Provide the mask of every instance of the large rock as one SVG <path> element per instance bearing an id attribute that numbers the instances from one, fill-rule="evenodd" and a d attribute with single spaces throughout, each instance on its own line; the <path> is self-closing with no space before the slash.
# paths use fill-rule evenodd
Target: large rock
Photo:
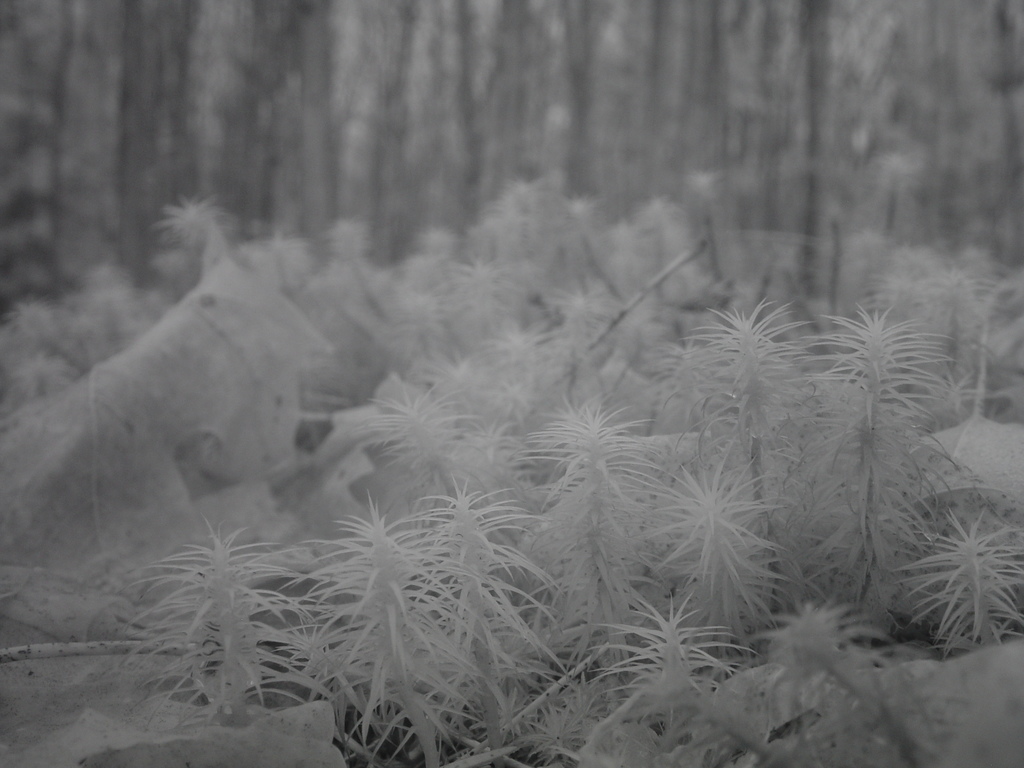
<path id="1" fill-rule="evenodd" d="M 301 369 L 331 347 L 287 298 L 255 272 L 225 256 L 211 269 L 198 286 L 128 349 L 98 365 L 85 378 L 53 397 L 27 405 L 0 424 L 0 560 L 14 563 L 78 569 L 85 563 L 131 556 L 137 563 L 160 556 L 188 536 L 181 533 L 207 525 L 192 508 L 191 500 L 235 483 L 261 478 L 292 457 L 299 412 Z"/>

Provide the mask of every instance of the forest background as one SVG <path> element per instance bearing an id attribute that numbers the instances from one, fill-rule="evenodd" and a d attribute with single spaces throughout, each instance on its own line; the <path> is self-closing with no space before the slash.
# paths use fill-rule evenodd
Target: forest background
<path id="1" fill-rule="evenodd" d="M 628 215 L 655 196 L 682 205 L 694 222 L 749 253 L 784 248 L 796 258 L 795 289 L 814 295 L 827 280 L 821 265 L 850 236 L 867 231 L 901 244 L 930 244 L 950 253 L 977 246 L 1008 267 L 1024 261 L 1024 153 L 1021 146 L 1024 4 L 1018 0 L 633 0 L 3 0 L 0 4 L 0 316 L 22 297 L 65 291 L 97 264 L 116 262 L 140 286 L 157 280 L 163 208 L 186 199 L 211 198 L 237 222 L 240 236 L 297 235 L 324 249 L 336 222 L 357 219 L 367 226 L 369 254 L 380 264 L 396 263 L 415 249 L 419 234 L 437 228 L 462 233 L 511 181 L 552 177 L 571 198 L 590 199 L 608 221 Z"/>

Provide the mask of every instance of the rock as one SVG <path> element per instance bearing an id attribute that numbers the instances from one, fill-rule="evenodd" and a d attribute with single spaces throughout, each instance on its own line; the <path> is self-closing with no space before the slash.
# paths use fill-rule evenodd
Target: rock
<path id="1" fill-rule="evenodd" d="M 130 557 L 141 563 L 162 556 L 207 525 L 191 506 L 192 499 L 241 482 L 262 479 L 295 454 L 294 437 L 299 421 L 301 370 L 330 346 L 283 294 L 231 259 L 226 257 L 180 302 L 126 350 L 95 366 L 88 376 L 53 396 L 27 405 L 0 423 L 0 558 L 16 564 L 49 566 L 80 571 L 82 565 L 106 556 L 108 563 Z"/>

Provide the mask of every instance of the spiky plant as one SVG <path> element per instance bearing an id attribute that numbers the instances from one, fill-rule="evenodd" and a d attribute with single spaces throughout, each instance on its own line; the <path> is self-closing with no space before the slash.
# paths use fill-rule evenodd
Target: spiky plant
<path id="1" fill-rule="evenodd" d="M 664 199 L 654 199 L 639 209 L 630 220 L 612 229 L 610 233 L 611 246 L 607 270 L 622 296 L 628 296 L 641 289 L 645 282 L 667 264 L 675 254 L 689 250 L 693 244 L 693 236 L 686 221 L 686 215 L 682 209 Z M 671 301 L 677 302 L 700 288 L 694 283 L 706 283 L 694 271 L 680 272 L 668 279 L 657 291 L 658 298 L 671 297 Z"/>
<path id="2" fill-rule="evenodd" d="M 531 182 L 514 182 L 508 185 L 501 196 L 490 205 L 479 223 L 469 235 L 470 251 L 482 257 L 511 266 L 528 276 L 531 289 L 543 290 L 552 283 L 562 288 L 574 289 L 580 287 L 581 266 L 589 261 L 581 248 L 583 244 L 580 228 L 590 225 L 586 216 L 573 216 L 572 205 L 548 178 Z"/>
<path id="3" fill-rule="evenodd" d="M 292 574 L 268 562 L 265 547 L 233 545 L 238 532 L 225 538 L 212 534 L 211 547 L 192 546 L 151 566 L 152 574 L 140 580 L 140 585 L 160 596 L 156 604 L 142 612 L 133 622 L 141 628 L 142 652 L 170 655 L 173 660 L 158 677 L 166 694 L 198 706 L 198 712 L 223 725 L 246 725 L 250 720 L 248 705 L 255 700 L 264 705 L 268 699 L 303 701 L 326 692 L 307 672 L 311 652 L 302 638 L 311 618 L 301 604 L 274 591 L 253 585 L 265 579 L 287 580 Z"/>
<path id="4" fill-rule="evenodd" d="M 967 529 L 955 515 L 950 517 L 951 533 L 937 537 L 930 545 L 934 553 L 903 567 L 903 571 L 909 574 L 906 583 L 911 589 L 910 596 L 916 596 L 916 620 L 937 619 L 935 635 L 946 653 L 970 648 L 980 643 L 991 643 L 1024 633 L 1024 611 L 1021 604 L 1021 586 L 1024 582 L 1024 559 L 1017 530 L 1008 526 L 998 526 L 986 533 L 980 528 L 985 515 L 979 515 Z"/>
<path id="5" fill-rule="evenodd" d="M 428 768 L 440 766 L 442 744 L 449 741 L 458 724 L 467 718 L 484 724 L 490 742 L 499 743 L 506 710 L 501 705 L 506 692 L 505 680 L 534 666 L 541 647 L 520 611 L 537 612 L 540 607 L 512 582 L 515 572 L 541 578 L 536 568 L 510 548 L 491 539 L 516 530 L 517 511 L 497 503 L 474 509 L 476 498 L 463 493 L 441 500 L 441 505 L 408 519 L 385 523 L 373 509 L 370 519 L 341 521 L 342 538 L 315 544 L 324 553 L 322 566 L 308 575 L 318 646 L 325 649 L 316 676 L 325 688 L 333 691 L 340 711 L 352 707 L 358 714 L 357 733 L 364 745 L 376 752 L 386 747 L 399 753 L 413 734 Z"/>
<path id="6" fill-rule="evenodd" d="M 410 279 L 394 281 L 387 309 L 389 324 L 389 341 L 394 359 L 406 368 L 413 362 L 424 357 L 439 357 L 450 354 L 454 351 L 448 327 L 443 295 L 427 286 L 419 284 Z M 449 265 L 441 264 L 437 270 L 447 269 Z"/>
<path id="7" fill-rule="evenodd" d="M 467 486 L 476 491 L 514 486 L 513 452 L 517 444 L 506 439 L 501 425 L 487 424 L 466 407 L 465 397 L 450 375 L 445 384 L 449 392 L 445 393 L 444 388 L 418 391 L 407 389 L 397 397 L 380 401 L 380 415 L 374 418 L 369 428 L 397 464 L 407 470 L 396 498 L 409 507 L 418 507 L 420 499 L 428 496 L 455 492 L 457 487 Z"/>
<path id="8" fill-rule="evenodd" d="M 524 300 L 522 281 L 511 266 L 491 259 L 477 258 L 467 262 L 456 259 L 451 251 L 416 255 L 407 261 L 393 278 L 382 309 L 387 319 L 389 344 L 403 369 L 418 363 L 461 358 L 471 353 L 493 336 L 518 324 L 520 307 Z"/>
<path id="9" fill-rule="evenodd" d="M 594 730 L 609 713 L 613 700 L 600 682 L 574 682 L 556 696 L 544 702 L 525 725 L 529 728 L 518 741 L 537 756 L 536 765 L 558 765 L 567 758 L 575 762 L 579 761 L 579 751 L 589 739 Z"/>
<path id="10" fill-rule="evenodd" d="M 467 393 L 471 409 L 486 423 L 501 426 L 511 432 L 525 437 L 530 425 L 539 418 L 539 412 L 546 409 L 548 397 L 559 374 L 558 369 L 552 369 L 550 357 L 544 346 L 545 337 L 541 332 L 512 329 L 494 336 L 485 343 L 474 358 L 479 376 L 471 392 Z"/>
<path id="11" fill-rule="evenodd" d="M 664 612 L 642 600 L 628 617 L 630 622 L 614 625 L 620 641 L 605 646 L 621 652 L 620 658 L 606 668 L 603 674 L 617 678 L 628 690 L 635 691 L 652 683 L 659 685 L 674 676 L 698 690 L 709 690 L 708 683 L 724 678 L 735 671 L 740 647 L 722 639 L 724 627 L 707 625 L 703 610 L 690 608 L 691 597 L 670 601 Z"/>
<path id="12" fill-rule="evenodd" d="M 416 525 L 423 526 L 422 535 L 437 548 L 440 562 L 453 562 L 458 568 L 451 573 L 451 595 L 458 601 L 452 607 L 461 620 L 450 628 L 453 642 L 472 658 L 476 666 L 475 688 L 476 714 L 485 727 L 489 746 L 494 750 L 502 746 L 511 712 L 510 687 L 528 675 L 542 673 L 546 648 L 533 627 L 551 622 L 546 609 L 532 597 L 538 586 L 552 587 L 549 576 L 514 546 L 524 535 L 531 516 L 516 507 L 498 500 L 498 493 L 485 496 L 459 489 L 451 496 L 432 499 L 436 506 L 415 518 Z"/>
<path id="13" fill-rule="evenodd" d="M 615 624 L 629 609 L 644 578 L 643 528 L 647 525 L 646 507 L 642 500 L 654 469 L 646 445 L 632 430 L 639 425 L 615 423 L 615 414 L 604 413 L 598 406 L 591 404 L 570 410 L 530 437 L 532 460 L 554 465 L 543 518 L 537 527 L 532 548 L 537 559 L 559 584 L 555 608 L 565 630 L 575 637 L 574 653 L 581 654 L 588 648 L 598 626 Z"/>
<path id="14" fill-rule="evenodd" d="M 693 344 L 683 355 L 698 373 L 704 418 L 701 427 L 707 435 L 712 462 L 723 461 L 733 467 L 748 468 L 758 498 L 765 499 L 765 475 L 770 469 L 774 475 L 784 468 L 777 459 L 790 452 L 783 440 L 782 427 L 808 396 L 799 365 L 803 350 L 800 344 L 786 338 L 802 324 L 786 321 L 786 307 L 770 310 L 763 301 L 749 316 L 738 312 L 718 313 L 719 324 L 701 329 L 693 336 Z M 766 467 L 767 459 L 775 460 L 773 467 Z"/>
<path id="15" fill-rule="evenodd" d="M 509 266 L 493 261 L 478 259 L 467 263 L 457 263 L 452 267 L 450 280 L 445 289 L 445 308 L 449 326 L 462 354 L 468 354 L 492 337 L 515 327 L 517 320 L 515 313 L 522 299 L 520 286 Z"/>
<path id="16" fill-rule="evenodd" d="M 708 705 L 717 683 L 735 670 L 734 664 L 724 659 L 738 649 L 720 638 L 722 628 L 700 626 L 701 615 L 688 610 L 687 600 L 682 600 L 678 605 L 670 604 L 664 614 L 649 604 L 641 603 L 630 617 L 631 622 L 617 627 L 617 634 L 624 641 L 608 646 L 620 659 L 607 668 L 603 676 L 614 681 L 612 690 L 630 693 L 591 732 L 578 757 L 582 765 L 624 764 L 629 765 L 652 764 L 680 765 L 701 762 L 691 750 L 708 746 L 703 739 L 693 745 L 696 719 Z"/>
<path id="17" fill-rule="evenodd" d="M 780 617 L 777 627 L 763 634 L 770 640 L 768 658 L 782 667 L 782 673 L 776 680 L 776 685 L 798 711 L 807 708 L 799 706 L 799 701 L 814 701 L 829 688 L 836 688 L 845 694 L 844 706 L 833 707 L 819 727 L 815 737 L 819 743 L 827 743 L 839 733 L 854 731 L 858 740 L 864 731 L 875 733 L 877 741 L 888 742 L 888 759 L 901 762 L 885 763 L 918 768 L 923 751 L 907 726 L 904 712 L 896 710 L 883 694 L 879 669 L 886 662 L 882 655 L 871 648 L 868 641 L 882 639 L 884 635 L 871 626 L 859 620 L 848 608 L 841 606 L 816 607 L 807 604 L 794 614 Z M 802 743 L 806 752 L 813 752 L 814 744 Z"/>
<path id="18" fill-rule="evenodd" d="M 898 261 L 896 267 L 882 276 L 872 300 L 872 305 L 882 311 L 888 310 L 899 320 L 914 320 L 923 331 L 942 336 L 946 363 L 962 369 L 972 369 L 977 359 L 977 348 L 991 309 L 993 284 L 988 278 L 936 256 L 919 264 Z"/>
<path id="19" fill-rule="evenodd" d="M 389 352 L 388 364 L 405 378 L 402 391 L 382 402 L 375 435 L 392 454 L 399 522 L 385 522 L 374 507 L 366 520 L 346 520 L 337 539 L 310 544 L 319 556 L 313 571 L 288 583 L 289 599 L 266 591 L 252 579 L 275 573 L 267 561 L 227 540 L 180 557 L 162 583 L 172 595 L 150 618 L 149 650 L 177 650 L 170 683 L 223 721 L 244 720 L 245 707 L 263 695 L 331 697 L 346 735 L 380 758 L 438 766 L 466 747 L 527 748 L 553 762 L 570 755 L 588 768 L 627 764 L 678 766 L 725 761 L 738 745 L 767 766 L 810 765 L 797 751 L 824 746 L 796 722 L 797 739 L 771 742 L 714 697 L 741 652 L 733 648 L 773 623 L 772 611 L 798 606 L 817 591 L 859 602 L 869 589 L 908 574 L 921 619 L 935 619 L 949 646 L 1014 633 L 1022 564 L 1004 535 L 958 530 L 941 537 L 941 521 L 920 502 L 931 498 L 926 437 L 950 399 L 948 381 L 978 349 L 980 289 L 949 273 L 930 281 L 931 262 L 898 285 L 893 313 L 831 319 L 833 333 L 814 341 L 768 305 L 718 315 L 714 325 L 687 337 L 681 308 L 712 279 L 695 260 L 661 274 L 692 243 L 680 210 L 656 203 L 607 238 L 589 205 L 568 202 L 547 182 L 513 185 L 462 243 L 435 233 L 398 270 L 372 270 L 361 262 L 363 235 L 345 234 L 346 262 L 329 269 L 306 294 L 329 327 L 354 328 Z M 916 751 L 897 712 L 880 697 L 875 669 L 885 661 L 862 646 L 873 637 L 838 609 L 804 610 L 771 633 L 771 659 L 783 666 L 782 685 L 846 695 L 825 735 L 843 728 L 865 742 L 893 744 L 902 763 L 915 766 Z M 649 378 L 652 348 L 671 328 L 682 338 L 656 387 Z M 179 217 L 201 231 L 200 210 L 182 210 Z M 54 315 L 28 311 L 49 336 Z M 696 747 L 706 735 L 723 751 L 713 755 Z M 892 323 L 904 309 L 925 325 Z"/>
<path id="20" fill-rule="evenodd" d="M 824 676 L 840 675 L 850 662 L 848 653 L 864 647 L 864 641 L 882 638 L 880 633 L 860 620 L 847 606 L 815 606 L 806 604 L 792 614 L 779 617 L 775 627 L 762 633 L 769 641 L 768 657 L 783 667 L 786 682 L 792 682 L 796 687 L 819 684 Z"/>
<path id="21" fill-rule="evenodd" d="M 934 376 L 958 385 L 948 390 L 948 399 L 939 413 L 946 427 L 961 420 L 967 415 L 976 388 L 982 388 L 982 363 L 990 353 L 986 343 L 994 302 L 994 282 L 977 269 L 970 269 L 926 251 L 919 262 L 898 260 L 896 267 L 882 277 L 871 304 L 889 312 L 893 319 L 913 321 L 922 331 L 939 336 L 944 358 L 935 364 Z"/>
<path id="22" fill-rule="evenodd" d="M 616 303 L 604 290 L 592 289 L 569 292 L 557 292 L 552 296 L 551 307 L 553 312 L 552 325 L 545 338 L 545 349 L 551 363 L 556 364 L 573 377 L 580 376 L 580 367 L 600 367 L 599 353 L 607 357 L 611 350 L 610 345 L 595 351 L 592 346 L 606 329 L 615 314 Z"/>
<path id="23" fill-rule="evenodd" d="M 675 485 L 661 492 L 653 524 L 643 533 L 648 541 L 662 549 L 662 554 L 654 569 L 655 574 L 680 594 L 692 598 L 696 620 L 708 625 L 723 626 L 739 637 L 765 624 L 773 610 L 773 596 L 780 585 L 781 577 L 774 567 L 778 559 L 776 545 L 767 538 L 767 504 L 756 498 L 755 482 L 734 471 L 729 472 L 721 462 L 717 467 L 694 474 L 682 466 L 674 475 Z"/>
<path id="24" fill-rule="evenodd" d="M 118 352 L 154 323 L 166 306 L 161 297 L 134 289 L 124 275 L 109 266 L 100 266 L 88 273 L 81 289 L 55 301 L 32 300 L 17 304 L 0 329 L 0 412 L 11 411 L 27 402 L 34 395 L 55 392 L 88 372 L 94 365 Z"/>
<path id="25" fill-rule="evenodd" d="M 862 312 L 857 319 L 831 318 L 840 330 L 824 338 L 830 349 L 822 358 L 831 367 L 813 379 L 821 395 L 820 410 L 813 414 L 814 431 L 804 449 L 803 480 L 829 489 L 832 500 L 812 523 L 833 527 L 824 532 L 820 553 L 836 569 L 854 571 L 853 593 L 845 597 L 859 604 L 872 577 L 886 576 L 897 563 L 897 554 L 917 547 L 927 511 L 918 503 L 928 495 L 931 479 L 928 474 L 929 450 L 922 439 L 930 423 L 929 404 L 941 400 L 948 383 L 935 376 L 935 364 L 943 359 L 940 339 L 920 332 L 911 323 L 889 323 L 885 315 Z"/>

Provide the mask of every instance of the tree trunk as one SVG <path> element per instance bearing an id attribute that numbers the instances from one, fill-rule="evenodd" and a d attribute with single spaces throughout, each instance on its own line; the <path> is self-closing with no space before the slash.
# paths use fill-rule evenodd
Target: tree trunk
<path id="1" fill-rule="evenodd" d="M 693 90 L 697 107 L 695 116 L 697 121 L 696 146 L 700 148 L 700 170 L 724 171 L 726 163 L 726 149 L 728 145 L 727 74 L 721 18 L 721 0 L 704 0 L 693 7 L 692 31 L 691 38 Z"/>
<path id="2" fill-rule="evenodd" d="M 123 2 L 122 77 L 120 108 L 120 134 L 118 180 L 119 228 L 119 253 L 121 265 L 137 280 L 144 276 L 146 263 L 144 255 L 149 246 L 148 228 L 152 223 L 153 207 L 154 168 L 150 164 L 156 153 L 155 139 L 157 135 L 156 110 L 153 100 L 156 76 L 152 40 L 147 39 L 146 3 L 130 0 Z"/>
<path id="3" fill-rule="evenodd" d="M 593 83 L 595 22 L 593 0 L 562 0 L 562 13 L 565 32 L 569 119 L 565 165 L 566 189 L 568 194 L 583 196 L 593 193 L 591 130 L 591 111 L 593 96 Z"/>
<path id="4" fill-rule="evenodd" d="M 74 13 L 73 0 L 61 0 L 59 10 L 59 40 L 56 53 L 51 95 L 53 120 L 51 128 L 49 152 L 50 156 L 50 202 L 51 240 L 54 258 L 52 272 L 55 279 L 61 271 L 56 257 L 59 253 L 64 215 L 64 134 L 66 126 L 67 88 L 69 76 L 69 66 L 75 47 Z"/>
<path id="5" fill-rule="evenodd" d="M 216 201 L 241 222 L 243 229 L 250 235 L 256 224 L 273 222 L 275 217 L 275 186 L 280 154 L 278 131 L 281 95 L 287 83 L 290 34 L 295 6 L 274 0 L 255 0 L 241 8 L 234 58 L 238 69 L 239 84 L 222 105 L 223 142 L 217 159 L 216 184 Z"/>
<path id="6" fill-rule="evenodd" d="M 195 0 L 123 0 L 123 10 L 119 148 L 118 159 L 119 251 L 121 264 L 136 282 L 145 283 L 151 276 L 149 262 L 156 245 L 156 225 L 165 207 L 194 192 L 195 156 L 190 134 L 190 46 L 196 18 Z"/>
<path id="7" fill-rule="evenodd" d="M 649 35 L 648 57 L 646 64 L 646 98 L 644 128 L 643 135 L 639 137 L 641 154 L 645 161 L 644 177 L 652 183 L 655 190 L 659 188 L 658 182 L 662 165 L 662 154 L 661 149 L 664 136 L 662 121 L 664 114 L 661 103 L 664 98 L 664 64 L 670 5 L 668 0 L 650 0 Z"/>
<path id="8" fill-rule="evenodd" d="M 419 4 L 417 0 L 395 0 L 380 7 L 385 17 L 384 30 L 385 48 L 378 84 L 374 134 L 369 181 L 369 209 L 371 252 L 376 260 L 383 263 L 394 263 L 400 259 L 412 238 L 414 224 L 409 212 L 410 195 L 404 187 L 407 180 L 405 153 L 409 119 L 409 112 L 406 94 L 410 71 L 414 35 Z"/>
<path id="9" fill-rule="evenodd" d="M 509 181 L 528 175 L 529 170 L 526 158 L 528 72 L 530 67 L 529 48 L 531 24 L 529 0 L 502 0 L 495 32 L 495 64 L 490 77 L 488 90 L 491 101 L 491 122 L 488 133 L 487 164 L 485 171 L 485 195 L 490 199 L 497 196 Z"/>
<path id="10" fill-rule="evenodd" d="M 463 165 L 460 188 L 459 229 L 463 232 L 475 221 L 479 212 L 483 164 L 483 136 L 481 127 L 475 83 L 475 77 L 479 66 L 475 40 L 476 24 L 471 0 L 457 0 L 456 9 L 457 16 L 456 20 L 459 58 L 459 76 L 457 88 L 458 113 L 463 142 Z"/>
<path id="11" fill-rule="evenodd" d="M 333 53 L 334 39 L 332 23 L 333 0 L 306 0 L 301 6 L 301 97 L 302 107 L 301 190 L 302 198 L 301 225 L 303 237 L 315 244 L 320 242 L 337 213 L 337 178 L 338 160 L 335 141 L 336 134 L 333 116 Z"/>
<path id="12" fill-rule="evenodd" d="M 931 96 L 932 112 L 930 117 L 933 133 L 928 138 L 928 184 L 925 191 L 928 211 L 931 215 L 931 231 L 933 236 L 937 235 L 947 247 L 954 248 L 959 245 L 965 222 L 956 203 L 958 193 L 962 186 L 958 146 L 960 129 L 957 124 L 964 112 L 960 102 L 962 82 L 958 59 L 957 42 L 962 33 L 959 23 L 958 12 L 962 4 L 957 0 L 933 0 L 922 9 L 927 16 L 929 53 L 930 80 L 935 91 Z"/>
<path id="13" fill-rule="evenodd" d="M 781 27 L 776 6 L 770 2 L 762 4 L 761 10 L 763 14 L 758 55 L 759 109 L 759 127 L 757 157 L 757 177 L 760 183 L 760 209 L 759 225 L 762 230 L 772 231 L 780 229 L 780 207 L 781 161 L 785 147 L 785 107 L 779 79 Z"/>
<path id="14" fill-rule="evenodd" d="M 828 97 L 829 31 L 830 0 L 802 0 L 800 24 L 801 41 L 805 54 L 804 60 L 806 141 L 804 147 L 805 174 L 804 179 L 804 205 L 802 219 L 802 242 L 796 275 L 798 284 L 805 298 L 817 296 L 821 288 L 819 279 L 821 252 L 819 239 L 823 205 L 823 137 L 826 101 Z"/>
<path id="15" fill-rule="evenodd" d="M 997 259 L 1008 266 L 1019 266 L 1024 258 L 1024 218 L 1021 213 L 1024 208 L 1024 158 L 1021 151 L 1021 135 L 1015 99 L 1024 78 L 1016 47 L 1017 32 L 1014 17 L 1008 6 L 1008 0 L 998 0 L 994 9 L 994 20 L 996 31 L 996 73 L 993 85 L 999 96 L 1003 126 L 1003 139 L 1002 164 L 1005 169 L 995 214 L 996 221 L 1003 224 L 1002 231 L 996 239 L 995 248 Z"/>

